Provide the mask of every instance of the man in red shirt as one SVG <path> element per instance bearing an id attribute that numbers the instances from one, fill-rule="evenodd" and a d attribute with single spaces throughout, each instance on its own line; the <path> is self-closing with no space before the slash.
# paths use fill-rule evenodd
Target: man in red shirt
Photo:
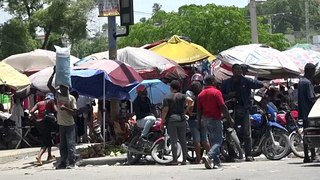
<path id="1" fill-rule="evenodd" d="M 198 104 L 197 119 L 199 123 L 199 127 L 201 127 L 201 122 L 207 130 L 209 137 L 211 148 L 207 155 L 203 157 L 203 160 L 207 169 L 218 168 L 220 167 L 220 158 L 219 160 L 220 148 L 223 140 L 223 136 L 222 113 L 232 126 L 234 122 L 229 113 L 224 101 L 221 91 L 214 86 L 215 82 L 215 76 L 209 75 L 204 78 L 205 83 L 205 87 L 198 96 Z"/>

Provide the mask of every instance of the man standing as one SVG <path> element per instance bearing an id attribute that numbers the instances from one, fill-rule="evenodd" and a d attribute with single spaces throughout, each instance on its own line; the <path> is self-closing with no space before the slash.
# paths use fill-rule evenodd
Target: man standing
<path id="1" fill-rule="evenodd" d="M 211 148 L 207 154 L 207 155 L 203 157 L 203 160 L 207 169 L 218 168 L 220 167 L 220 158 L 219 160 L 220 149 L 223 139 L 223 128 L 221 112 L 231 125 L 235 124 L 231 117 L 225 104 L 224 105 L 224 100 L 221 92 L 214 86 L 215 82 L 215 77 L 211 75 L 205 76 L 205 87 L 198 96 L 198 105 L 197 118 L 200 128 L 202 124 L 206 128 L 209 135 L 209 139 L 211 144 Z"/>
<path id="2" fill-rule="evenodd" d="M 315 65 L 311 63 L 307 63 L 305 66 L 304 71 L 304 76 L 299 80 L 298 87 L 298 105 L 299 119 L 303 119 L 303 127 L 306 128 L 308 127 L 308 116 L 316 100 L 316 97 L 313 84 L 312 85 L 312 80 L 315 74 L 316 67 Z M 304 161 L 302 162 L 306 163 L 311 162 L 315 157 L 315 149 L 310 149 L 311 151 L 311 160 L 308 153 L 308 146 L 305 142 L 304 145 Z"/>
<path id="3" fill-rule="evenodd" d="M 60 85 L 57 91 L 52 85 L 53 78 L 56 70 L 54 66 L 53 72 L 47 84 L 47 85 L 51 92 L 55 95 L 57 103 L 57 121 L 59 126 L 60 144 L 59 150 L 60 150 L 61 161 L 57 168 L 58 169 L 73 168 L 75 165 L 75 122 L 73 117 L 76 113 L 76 101 L 74 97 L 69 94 L 69 88 L 64 85 Z M 67 165 L 67 160 L 69 164 Z"/>
<path id="4" fill-rule="evenodd" d="M 252 148 L 251 129 L 251 125 L 249 115 L 252 104 L 251 101 L 251 89 L 258 89 L 264 86 L 263 82 L 256 80 L 251 79 L 243 76 L 243 71 L 242 66 L 238 64 L 234 64 L 232 67 L 233 76 L 230 78 L 222 82 L 222 92 L 226 100 L 230 99 L 235 98 L 236 101 L 234 105 L 235 110 L 234 115 L 236 125 L 240 124 L 243 128 L 244 141 L 245 145 L 245 151 L 246 161 L 253 161 L 252 152 L 251 154 Z M 231 162 L 234 157 L 231 157 Z"/>

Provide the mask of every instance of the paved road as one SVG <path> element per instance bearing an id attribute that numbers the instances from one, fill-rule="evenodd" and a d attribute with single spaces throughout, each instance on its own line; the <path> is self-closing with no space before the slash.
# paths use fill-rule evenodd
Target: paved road
<path id="1" fill-rule="evenodd" d="M 293 180 L 297 179 L 318 180 L 320 179 L 320 163 L 302 164 L 302 159 L 294 158 L 286 158 L 279 161 L 273 161 L 265 160 L 265 158 L 259 158 L 254 162 L 224 163 L 221 169 L 217 170 L 208 170 L 204 168 L 204 165 L 169 166 L 157 165 L 142 165 L 132 166 L 118 165 L 110 166 L 106 165 L 102 166 L 92 166 L 80 167 L 70 170 L 54 170 L 54 163 L 49 163 L 39 167 L 34 165 L 34 157 L 31 157 L 0 165 L 0 179 L 2 180 L 12 179 L 35 180 L 40 179 L 45 180 L 49 179 L 58 180 L 62 180 L 66 179 L 71 180 L 93 179 L 97 180 L 114 179 L 134 180 L 153 179 L 157 180 L 176 179 L 207 180 L 205 179 L 248 180 L 246 179 L 253 180 L 261 179 L 270 180 L 287 179 Z"/>

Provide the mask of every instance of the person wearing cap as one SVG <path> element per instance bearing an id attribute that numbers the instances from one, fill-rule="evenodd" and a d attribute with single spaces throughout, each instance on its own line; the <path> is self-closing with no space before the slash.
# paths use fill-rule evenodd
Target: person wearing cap
<path id="1" fill-rule="evenodd" d="M 60 164 L 55 168 L 59 169 L 71 168 L 75 167 L 75 122 L 74 117 L 77 112 L 76 100 L 69 92 L 69 87 L 65 85 L 59 85 L 57 89 L 52 86 L 53 78 L 56 72 L 55 66 L 54 66 L 52 75 L 50 77 L 47 85 L 51 92 L 55 95 L 56 99 L 57 109 L 57 120 L 59 127 L 60 144 L 59 148 L 60 152 L 61 160 Z M 67 160 L 69 164 L 67 165 Z"/>
<path id="2" fill-rule="evenodd" d="M 243 75 L 244 71 L 242 66 L 238 64 L 234 64 L 232 67 L 232 71 L 233 75 L 232 77 L 226 80 L 222 81 L 221 90 L 225 100 L 227 100 L 235 98 L 234 108 L 235 108 L 234 116 L 235 124 L 243 126 L 243 136 L 245 147 L 245 151 L 246 161 L 252 161 L 254 160 L 251 153 L 252 149 L 251 129 L 251 125 L 249 115 L 252 104 L 251 99 L 251 89 L 259 89 L 263 87 L 267 87 L 267 85 L 260 81 L 254 79 L 248 78 Z M 230 157 L 229 161 L 234 161 L 234 157 Z"/>
<path id="3" fill-rule="evenodd" d="M 30 110 L 30 114 L 32 115 L 32 119 L 36 119 L 36 128 L 39 132 L 40 134 L 41 144 L 41 148 L 36 158 L 37 162 L 38 165 L 42 165 L 42 161 L 41 158 L 42 156 L 46 151 L 48 148 L 48 154 L 47 161 L 53 160 L 56 158 L 51 154 L 52 140 L 51 133 L 51 129 L 53 125 L 52 119 L 49 118 L 53 118 L 48 114 L 53 114 L 57 111 L 56 106 L 54 101 L 54 97 L 52 93 L 48 93 L 45 97 L 45 99 L 36 103 L 34 107 Z M 37 114 L 34 113 L 38 110 Z M 53 121 L 55 120 L 54 118 Z"/>
<path id="4" fill-rule="evenodd" d="M 316 70 L 316 66 L 315 65 L 311 63 L 307 63 L 304 68 L 304 76 L 300 78 L 298 85 L 298 112 L 299 119 L 303 119 L 303 127 L 306 128 L 308 127 L 308 116 L 317 98 L 316 93 L 315 95 L 314 87 L 312 81 L 315 75 Z M 308 163 L 315 159 L 315 150 L 314 148 L 310 149 L 311 153 L 311 159 L 309 156 L 309 152 L 308 154 L 309 149 L 308 145 L 307 145 L 304 140 L 304 158 L 303 163 Z"/>
<path id="5" fill-rule="evenodd" d="M 147 140 L 147 136 L 153 124 L 155 123 L 156 119 L 155 115 L 152 112 L 152 108 L 150 99 L 149 99 L 147 91 L 145 86 L 144 85 L 140 85 L 136 88 L 137 98 L 134 100 L 133 105 L 133 112 L 134 112 L 136 116 L 137 122 L 138 127 L 143 128 L 143 130 L 141 134 L 141 140 L 144 142 L 148 141 Z"/>

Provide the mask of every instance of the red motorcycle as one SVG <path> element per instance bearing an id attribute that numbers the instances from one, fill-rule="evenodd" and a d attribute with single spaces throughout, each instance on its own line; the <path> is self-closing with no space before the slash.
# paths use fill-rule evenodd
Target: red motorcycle
<path id="1" fill-rule="evenodd" d="M 142 128 L 139 127 L 133 122 L 130 123 L 131 137 L 129 143 L 127 147 L 127 163 L 131 165 L 136 163 L 144 156 L 151 155 L 154 161 L 160 164 L 165 164 L 169 163 L 173 161 L 171 147 L 169 138 L 166 127 L 162 130 L 161 128 L 163 124 L 162 120 L 158 118 L 153 126 L 147 136 L 147 142 L 143 142 L 140 136 L 141 136 Z M 181 153 L 181 147 L 178 142 L 178 157 Z"/>

